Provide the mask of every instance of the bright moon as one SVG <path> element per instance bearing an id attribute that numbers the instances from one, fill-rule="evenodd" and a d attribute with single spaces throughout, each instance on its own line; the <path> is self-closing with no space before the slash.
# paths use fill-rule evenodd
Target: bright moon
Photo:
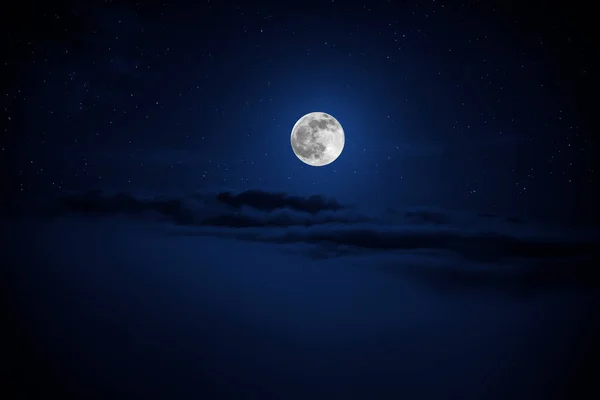
<path id="1" fill-rule="evenodd" d="M 291 146 L 296 156 L 305 163 L 312 166 L 324 166 L 329 164 L 336 160 L 342 152 L 345 144 L 345 137 L 343 129 L 340 123 L 332 116 L 328 114 L 320 112 L 312 112 L 305 115 L 297 121 L 292 130 L 291 135 Z"/>

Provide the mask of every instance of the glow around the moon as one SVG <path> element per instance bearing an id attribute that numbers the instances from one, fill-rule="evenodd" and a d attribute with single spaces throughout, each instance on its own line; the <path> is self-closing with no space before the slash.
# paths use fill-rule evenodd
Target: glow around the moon
<path id="1" fill-rule="evenodd" d="M 345 142 L 345 137 L 343 129 L 340 123 L 332 116 L 328 114 L 320 112 L 312 112 L 305 115 L 297 121 L 292 130 L 291 137 L 291 146 L 296 156 L 305 163 L 312 166 L 323 166 L 331 163 L 337 159 L 343 150 Z"/>

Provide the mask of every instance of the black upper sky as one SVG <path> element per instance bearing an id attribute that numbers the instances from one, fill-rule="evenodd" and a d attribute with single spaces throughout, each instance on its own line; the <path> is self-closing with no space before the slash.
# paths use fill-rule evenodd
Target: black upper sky
<path id="1" fill-rule="evenodd" d="M 0 148 L 5 177 L 1 188 L 11 202 L 95 189 L 151 193 L 260 189 L 300 194 L 321 194 L 347 201 L 392 206 L 425 205 L 503 213 L 573 223 L 596 223 L 597 178 L 591 109 L 594 102 L 590 11 L 562 3 L 463 1 L 349 2 L 328 0 L 316 2 L 236 2 L 226 1 L 176 2 L 118 1 L 56 2 L 36 7 L 13 5 L 2 13 L 4 35 L 2 109 L 5 126 Z M 338 160 L 324 168 L 309 168 L 295 157 L 289 145 L 290 130 L 298 118 L 311 111 L 329 112 L 340 121 L 346 133 L 346 147 Z"/>

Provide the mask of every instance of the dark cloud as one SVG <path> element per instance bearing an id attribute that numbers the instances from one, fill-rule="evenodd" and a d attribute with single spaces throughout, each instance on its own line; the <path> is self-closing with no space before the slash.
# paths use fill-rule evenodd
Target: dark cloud
<path id="1" fill-rule="evenodd" d="M 280 244 L 303 244 L 324 249 L 318 257 L 335 257 L 348 254 L 348 249 L 365 253 L 400 253 L 429 252 L 445 258 L 450 254 L 468 262 L 483 263 L 516 263 L 520 260 L 533 260 L 566 268 L 569 264 L 588 267 L 592 261 L 599 260 L 598 234 L 555 231 L 491 214 L 475 214 L 468 216 L 437 209 L 405 210 L 386 210 L 383 217 L 369 216 L 333 200 L 319 196 L 301 197 L 258 191 L 248 191 L 237 194 L 225 192 L 210 196 L 183 196 L 179 198 L 144 198 L 125 193 L 109 195 L 98 192 L 61 197 L 55 211 L 110 215 L 127 215 L 140 218 L 154 218 L 190 228 L 176 233 L 184 235 L 213 236 Z"/>
<path id="2" fill-rule="evenodd" d="M 244 206 L 248 206 L 263 211 L 271 211 L 283 208 L 289 208 L 298 211 L 315 214 L 321 211 L 336 211 L 345 208 L 335 200 L 316 195 L 308 197 L 289 196 L 284 193 L 273 193 L 256 190 L 250 190 L 236 195 L 229 192 L 220 193 L 217 197 L 219 201 L 231 206 L 238 208 Z"/>
<path id="3" fill-rule="evenodd" d="M 57 212 L 73 212 L 87 214 L 101 214 L 128 215 L 142 218 L 155 216 L 159 216 L 177 224 L 190 225 L 211 225 L 225 227 L 262 227 L 275 226 L 279 227 L 300 225 L 307 226 L 333 222 L 342 223 L 364 221 L 364 217 L 352 215 L 348 212 L 343 213 L 344 207 L 334 200 L 328 199 L 321 196 L 299 197 L 291 196 L 281 193 L 273 193 L 258 191 L 249 191 L 238 194 L 223 192 L 214 196 L 211 204 L 210 197 L 197 195 L 168 198 L 145 198 L 128 193 L 107 194 L 100 191 L 91 191 L 84 194 L 75 194 L 60 197 L 52 211 Z"/>
<path id="4" fill-rule="evenodd" d="M 249 212 L 228 213 L 224 213 L 210 217 L 202 218 L 200 224 L 209 226 L 235 228 L 254 227 L 287 227 L 300 226 L 309 227 L 318 225 L 331 223 L 344 224 L 367 221 L 367 217 L 345 213 L 333 212 L 323 212 L 317 215 L 295 212 L 288 210 L 278 210 L 266 213 Z"/>
<path id="5" fill-rule="evenodd" d="M 439 228 L 433 227 L 425 229 L 408 225 L 391 227 L 386 227 L 370 224 L 336 224 L 316 225 L 309 229 L 291 227 L 283 230 L 206 231 L 186 232 L 185 235 L 218 236 L 233 237 L 238 239 L 283 244 L 297 244 L 301 243 L 317 245 L 330 249 L 344 249 L 343 255 L 348 248 L 362 249 L 368 252 L 443 252 L 444 258 L 449 254 L 459 255 L 461 259 L 479 263 L 514 262 L 521 260 L 531 260 L 564 262 L 597 260 L 599 255 L 597 240 L 579 238 L 534 236 L 522 236 L 515 232 L 505 232 L 491 233 L 480 230 L 465 231 L 455 228 Z M 329 251 L 332 256 L 337 255 L 336 251 Z"/>

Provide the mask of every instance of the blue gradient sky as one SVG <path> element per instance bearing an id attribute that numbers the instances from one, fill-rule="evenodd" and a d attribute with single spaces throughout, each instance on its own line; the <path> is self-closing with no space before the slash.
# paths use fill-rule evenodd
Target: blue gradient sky
<path id="1" fill-rule="evenodd" d="M 66 4 L 41 10 L 31 22 L 43 28 L 31 30 L 28 24 L 14 33 L 14 57 L 4 66 L 13 77 L 7 100 L 8 134 L 3 142 L 12 179 L 6 181 L 12 197 L 101 188 L 155 192 L 228 189 L 238 191 L 256 188 L 302 194 L 321 194 L 367 203 L 435 206 L 518 214 L 524 217 L 582 222 L 597 221 L 594 128 L 588 114 L 590 54 L 586 45 L 585 24 L 574 25 L 574 18 L 559 7 L 546 6 L 546 17 L 539 19 L 532 7 L 503 4 L 427 2 L 375 3 L 368 6 L 333 3 L 253 6 L 223 2 L 192 6 L 177 2 L 162 6 L 94 3 L 86 7 Z M 342 157 L 326 168 L 311 169 L 295 159 L 288 138 L 295 121 L 312 110 L 330 113 L 342 123 L 348 139 Z"/>

